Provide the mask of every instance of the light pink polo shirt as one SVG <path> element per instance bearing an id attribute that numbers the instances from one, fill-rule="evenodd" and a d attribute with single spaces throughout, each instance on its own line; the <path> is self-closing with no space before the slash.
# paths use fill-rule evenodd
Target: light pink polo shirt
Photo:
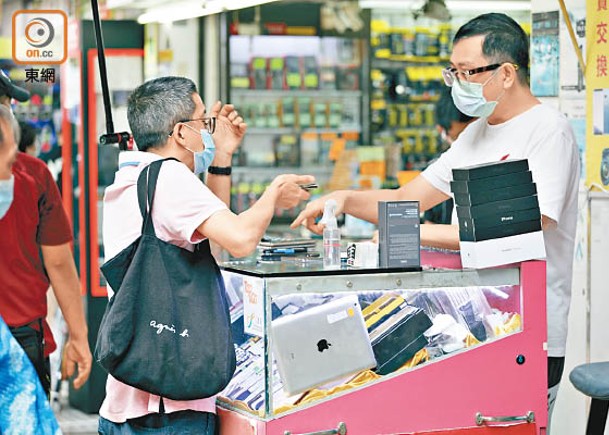
<path id="1" fill-rule="evenodd" d="M 168 161 L 163 164 L 159 175 L 152 214 L 156 234 L 158 238 L 183 248 L 193 250 L 195 244 L 205 239 L 196 230 L 206 219 L 216 212 L 227 209 L 226 205 L 217 197 L 182 163 L 175 161 Z M 114 183 L 106 189 L 103 206 L 103 240 L 106 260 L 111 259 L 138 238 L 141 234 L 142 219 L 138 205 L 137 192 L 137 179 L 141 170 L 152 161 L 161 159 L 158 155 L 146 152 L 130 151 L 121 153 L 119 157 L 119 171 L 116 173 Z M 113 422 L 119 423 L 151 413 L 159 412 L 160 397 L 121 383 L 109 375 L 106 387 L 106 395 L 100 410 L 100 416 Z M 215 398 L 187 401 L 175 401 L 163 398 L 165 410 L 168 413 L 184 410 L 215 412 Z M 108 288 L 109 297 L 114 293 Z"/>

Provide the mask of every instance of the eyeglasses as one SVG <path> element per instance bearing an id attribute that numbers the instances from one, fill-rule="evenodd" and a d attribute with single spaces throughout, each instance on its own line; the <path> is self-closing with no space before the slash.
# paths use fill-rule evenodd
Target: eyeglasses
<path id="1" fill-rule="evenodd" d="M 216 125 L 216 117 L 205 117 L 201 118 L 191 119 L 186 119 L 178 121 L 178 123 L 183 123 L 185 124 L 191 122 L 195 122 L 199 121 L 203 122 L 204 128 L 211 134 L 215 133 Z M 169 136 L 172 136 L 173 131 L 171 131 L 170 133 L 169 131 Z"/>
<path id="2" fill-rule="evenodd" d="M 460 71 L 453 67 L 448 67 L 442 70 L 442 74 L 444 81 L 447 86 L 452 87 L 455 81 L 459 81 L 462 79 L 465 81 L 469 81 L 470 76 L 484 72 L 496 70 L 505 63 L 497 63 L 469 70 Z M 520 67 L 516 64 L 510 63 L 516 70 Z"/>

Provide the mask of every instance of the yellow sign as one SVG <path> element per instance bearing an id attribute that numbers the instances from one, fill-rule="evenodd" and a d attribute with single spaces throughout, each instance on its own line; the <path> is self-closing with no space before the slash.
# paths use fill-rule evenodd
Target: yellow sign
<path id="1" fill-rule="evenodd" d="M 587 50 L 586 73 L 586 111 L 587 115 L 586 128 L 586 183 L 589 186 L 594 184 L 605 187 L 609 185 L 609 10 L 607 6 L 607 0 L 587 0 L 586 27 Z"/>

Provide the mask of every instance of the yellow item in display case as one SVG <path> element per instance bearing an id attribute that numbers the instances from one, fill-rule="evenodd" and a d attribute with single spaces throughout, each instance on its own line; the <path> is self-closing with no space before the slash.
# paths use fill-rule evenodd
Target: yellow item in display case
<path id="1" fill-rule="evenodd" d="M 401 305 L 405 302 L 403 297 L 396 295 L 385 295 L 378 298 L 383 300 L 377 305 L 375 300 L 375 307 L 371 309 L 369 305 L 365 310 L 361 312 L 364 314 L 364 320 L 368 329 L 376 325 L 377 323 L 391 314 Z"/>

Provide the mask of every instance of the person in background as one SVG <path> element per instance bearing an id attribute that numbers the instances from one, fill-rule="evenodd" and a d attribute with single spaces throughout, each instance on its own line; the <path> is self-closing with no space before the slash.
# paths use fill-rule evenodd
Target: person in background
<path id="1" fill-rule="evenodd" d="M 0 410 L 0 433 L 9 434 L 29 434 L 52 435 L 61 433 L 58 423 L 54 415 L 50 404 L 40 383 L 36 372 L 22 348 L 12 335 L 7 325 L 0 315 Z"/>
<path id="2" fill-rule="evenodd" d="M 107 259 L 112 259 L 141 235 L 142 221 L 137 196 L 137 180 L 141 171 L 152 162 L 171 157 L 178 159 L 164 162 L 159 174 L 151 217 L 158 238 L 186 249 L 193 250 L 196 244 L 208 239 L 226 250 L 234 257 L 247 256 L 254 251 L 271 221 L 276 207 L 292 208 L 310 195 L 298 185 L 314 182 L 314 177 L 306 175 L 278 175 L 252 207 L 238 215 L 229 210 L 232 156 L 241 142 L 247 126 L 232 105 L 214 104 L 208 111 L 191 79 L 180 77 L 161 77 L 144 83 L 135 89 L 128 99 L 127 117 L 138 151 L 126 151 L 119 154 L 119 167 L 113 183 L 105 191 L 103 210 L 103 242 Z M 174 401 L 134 388 L 108 376 L 105 398 L 100 410 L 99 434 L 129 434 L 156 429 L 157 433 L 180 433 L 215 434 L 215 397 L 186 401 Z M 197 177 L 207 172 L 206 185 Z"/>
<path id="3" fill-rule="evenodd" d="M 13 84 L 4 73 L 0 73 L 0 292 L 0 313 L 33 364 L 48 398 L 50 391 L 50 366 L 48 356 L 56 347 L 51 331 L 45 319 L 47 312 L 47 293 L 50 283 L 68 327 L 69 336 L 64 348 L 62 373 L 63 377 L 72 376 L 77 368 L 79 373 L 74 380 L 74 388 L 80 388 L 87 380 L 91 369 L 92 359 L 87 336 L 88 330 L 84 315 L 80 284 L 71 249 L 72 231 L 56 185 L 46 165 L 39 159 L 18 151 L 19 127 L 10 109 L 11 98 L 25 102 L 29 97 L 29 92 Z"/>
<path id="4" fill-rule="evenodd" d="M 5 73 L 4 71 L 0 70 L 0 104 L 5 106 L 11 109 L 11 100 L 14 99 L 20 102 L 24 102 L 29 100 L 30 96 L 29 92 L 25 89 L 22 88 L 15 85 Z"/>
<path id="5" fill-rule="evenodd" d="M 455 34 L 449 67 L 443 71 L 445 83 L 450 87 L 454 103 L 461 112 L 478 119 L 470 124 L 446 152 L 413 181 L 395 190 L 337 191 L 309 203 L 293 223 L 292 228 L 304 224 L 312 231 L 320 234 L 323 227 L 314 221 L 322 215 L 325 201 L 333 197 L 337 202 L 337 213 L 347 213 L 372 222 L 378 222 L 377 201 L 382 200 L 417 200 L 424 211 L 451 197 L 450 185 L 452 169 L 508 159 L 527 159 L 537 190 L 547 257 L 547 295 L 548 407 L 550 419 L 564 367 L 565 351 L 571 291 L 574 243 L 576 230 L 578 190 L 580 165 L 577 145 L 569 122 L 561 113 L 532 96 L 528 80 L 529 40 L 522 28 L 510 17 L 501 13 L 489 13 L 478 16 L 465 24 Z M 453 215 L 453 225 L 421 225 L 421 241 L 422 245 L 459 250 L 459 230 Z"/>
<path id="6" fill-rule="evenodd" d="M 38 150 L 36 141 L 37 139 L 37 131 L 35 127 L 30 123 L 25 121 L 19 121 L 20 135 L 20 140 L 18 146 L 19 151 L 30 155 L 34 157 L 38 157 Z"/>
<path id="7" fill-rule="evenodd" d="M 458 110 L 452 99 L 450 88 L 446 87 L 441 90 L 440 97 L 435 107 L 436 121 L 436 127 L 444 143 L 449 147 L 456 140 L 461 133 L 475 118 L 467 115 Z M 452 197 L 431 208 L 424 212 L 423 222 L 429 224 L 450 224 L 454 205 Z"/>

